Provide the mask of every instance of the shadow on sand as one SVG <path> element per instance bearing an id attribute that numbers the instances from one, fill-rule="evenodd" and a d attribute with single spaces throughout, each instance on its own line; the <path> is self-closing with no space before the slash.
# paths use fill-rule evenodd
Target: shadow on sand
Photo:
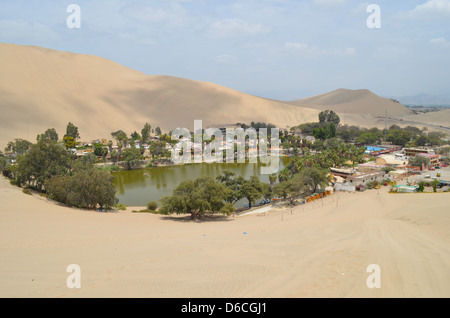
<path id="1" fill-rule="evenodd" d="M 209 215 L 202 216 L 201 218 L 192 219 L 190 215 L 177 216 L 163 215 L 162 217 L 161 215 L 161 220 L 168 221 L 172 221 L 184 223 L 188 223 L 192 222 L 199 223 L 220 222 L 227 222 L 235 220 L 232 216 L 218 215 L 209 216 Z"/>

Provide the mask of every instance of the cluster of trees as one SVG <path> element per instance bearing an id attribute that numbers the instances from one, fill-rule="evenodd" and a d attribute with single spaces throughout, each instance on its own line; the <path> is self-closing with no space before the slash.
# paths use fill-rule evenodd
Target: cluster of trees
<path id="1" fill-rule="evenodd" d="M 166 134 L 162 135 L 160 127 L 153 129 L 149 123 L 146 123 L 142 129 L 140 134 L 135 131 L 128 137 L 124 131 L 120 130 L 111 133 L 112 136 L 116 141 L 118 151 L 112 149 L 113 142 L 109 140 L 108 145 L 112 162 L 115 164 L 119 161 L 123 161 L 127 169 L 130 169 L 144 159 L 143 155 L 145 151 L 143 144 L 148 142 L 150 144 L 149 151 L 152 156 L 152 159 L 157 159 L 163 156 L 168 156 L 169 154 L 165 147 L 167 141 L 171 141 L 171 137 Z M 159 140 L 150 142 L 150 137 L 153 132 L 160 136 Z M 139 149 L 134 146 L 134 140 L 135 141 L 139 141 Z M 127 149 L 127 146 L 131 142 L 133 146 Z"/>
<path id="2" fill-rule="evenodd" d="M 437 189 L 439 182 L 438 180 L 434 180 L 432 181 L 421 181 L 419 182 L 417 191 L 420 192 L 424 192 L 426 186 L 427 187 L 431 187 L 433 188 L 433 192 L 437 192 Z"/>
<path id="3" fill-rule="evenodd" d="M 385 129 L 371 128 L 370 129 L 364 128 L 360 128 L 356 126 L 350 126 L 346 125 L 337 127 L 337 136 L 346 141 L 354 140 L 356 144 L 375 144 L 383 142 L 386 134 L 386 141 L 399 146 L 427 146 L 425 145 L 434 146 L 438 146 L 444 143 L 442 139 L 445 138 L 445 134 L 440 132 L 428 132 L 426 128 L 420 129 L 416 127 L 410 126 L 402 128 L 396 125 L 390 126 L 386 132 Z"/>
<path id="4" fill-rule="evenodd" d="M 108 172 L 99 170 L 90 163 L 85 163 L 81 161 L 77 161 L 69 174 L 57 174 L 46 180 L 45 185 L 46 192 L 55 200 L 70 206 L 74 206 L 79 208 L 94 209 L 98 207 L 101 209 L 111 209 L 119 202 L 115 196 L 116 191 L 113 182 L 113 176 Z"/>
<path id="5" fill-rule="evenodd" d="M 450 146 L 444 146 L 446 147 L 442 147 L 437 153 L 444 157 L 444 161 L 446 164 L 450 164 Z"/>
<path id="6" fill-rule="evenodd" d="M 313 155 L 308 150 L 301 156 L 293 158 L 287 167 L 281 170 L 277 175 L 271 175 L 270 181 L 272 186 L 278 177 L 279 183 L 273 186 L 273 195 L 289 200 L 291 204 L 299 197 L 308 195 L 324 189 L 329 183 L 329 168 L 332 167 L 345 165 L 349 161 L 354 165 L 365 161 L 364 156 L 364 148 L 359 148 L 352 144 L 347 144 L 334 138 L 323 142 L 315 141 L 315 148 L 321 151 Z"/>
<path id="7" fill-rule="evenodd" d="M 324 140 L 335 137 L 336 135 L 337 128 L 340 122 L 340 118 L 334 111 L 330 110 L 326 110 L 319 113 L 319 122 L 305 123 L 300 125 L 292 128 L 289 130 L 294 131 L 300 129 L 303 134 L 314 135 L 315 139 Z"/>
<path id="8" fill-rule="evenodd" d="M 409 161 L 409 165 L 411 166 L 420 167 L 424 166 L 427 167 L 430 162 L 430 159 L 426 157 L 418 155 L 415 156 L 410 158 Z"/>
<path id="9" fill-rule="evenodd" d="M 7 149 L 15 150 L 17 156 L 16 164 L 12 164 L 4 156 L 0 156 L 0 169 L 3 174 L 11 178 L 16 185 L 28 187 L 47 194 L 54 199 L 65 204 L 81 208 L 93 209 L 99 207 L 103 209 L 111 209 L 117 202 L 113 182 L 113 178 L 109 172 L 99 170 L 93 164 L 96 158 L 93 154 L 88 155 L 79 160 L 75 160 L 74 154 L 68 150 L 65 142 L 59 143 L 53 129 L 49 129 L 45 133 L 38 135 L 35 145 L 18 139 L 8 144 Z M 73 130 L 74 134 L 66 137 L 75 138 L 78 130 Z"/>
<path id="10" fill-rule="evenodd" d="M 248 208 L 251 208 L 255 201 L 263 197 L 266 200 L 271 200 L 273 193 L 270 185 L 262 182 L 255 175 L 247 179 L 230 171 L 225 171 L 215 179 L 208 177 L 203 177 L 193 180 L 188 180 L 181 182 L 173 192 L 172 196 L 165 197 L 161 199 L 162 205 L 159 212 L 163 214 L 191 214 L 192 219 L 199 218 L 208 213 L 212 215 L 215 213 L 220 213 L 228 215 L 235 210 L 234 204 L 242 199 L 248 200 Z"/>
<path id="11" fill-rule="evenodd" d="M 277 184 L 273 185 L 273 194 L 285 200 L 287 199 L 293 205 L 295 200 L 302 196 L 307 196 L 320 190 L 324 190 L 329 183 L 328 170 L 316 167 L 305 167 L 297 173 L 293 174 Z"/>
<path id="12" fill-rule="evenodd" d="M 318 152 L 314 155 L 307 149 L 302 156 L 293 157 L 290 163 L 287 167 L 280 171 L 278 178 L 281 181 L 291 178 L 293 174 L 300 172 L 304 167 L 314 167 L 329 170 L 330 167 L 334 167 L 346 165 L 349 160 L 353 166 L 359 163 L 365 162 L 364 154 L 365 148 L 359 148 L 353 144 L 348 144 L 337 139 L 333 138 L 334 139 L 329 139 L 323 142 L 315 140 L 314 147 Z"/>
<path id="13" fill-rule="evenodd" d="M 170 214 L 174 213 L 179 214 L 190 214 L 192 219 L 200 218 L 207 213 L 213 214 L 217 212 L 229 215 L 234 209 L 233 205 L 225 202 L 227 191 L 226 187 L 223 185 L 214 181 L 211 177 L 204 177 L 194 180 L 188 180 L 181 182 L 173 192 L 172 196 L 161 198 L 162 206 L 158 212 L 162 214 Z"/>
<path id="14" fill-rule="evenodd" d="M 266 128 L 268 132 L 269 135 L 271 128 L 276 128 L 276 126 L 274 124 L 262 122 L 255 122 L 253 121 L 249 124 L 251 125 L 248 125 L 244 123 L 237 123 L 237 125 L 239 125 L 244 129 L 252 128 L 258 131 L 261 128 Z"/>

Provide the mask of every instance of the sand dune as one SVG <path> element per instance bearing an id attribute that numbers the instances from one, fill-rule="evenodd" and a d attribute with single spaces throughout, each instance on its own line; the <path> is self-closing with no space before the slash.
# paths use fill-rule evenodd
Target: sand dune
<path id="1" fill-rule="evenodd" d="M 422 114 L 412 115 L 408 115 L 403 117 L 402 116 L 403 120 L 419 122 L 424 123 L 431 123 L 431 124 L 440 126 L 441 125 L 446 127 L 450 127 L 450 109 L 446 109 L 434 112 L 430 112 Z"/>
<path id="2" fill-rule="evenodd" d="M 306 98 L 289 102 L 290 104 L 314 108 L 322 110 L 331 109 L 338 113 L 370 114 L 374 116 L 385 116 L 387 109 L 389 116 L 396 117 L 411 114 L 411 111 L 406 107 L 389 99 L 381 97 L 366 89 L 353 90 L 345 89 L 338 89 L 331 92 Z"/>
<path id="3" fill-rule="evenodd" d="M 34 142 L 37 135 L 49 128 L 55 128 L 62 139 L 69 121 L 79 127 L 81 140 L 86 141 L 101 138 L 111 138 L 111 132 L 121 129 L 130 134 L 135 130 L 139 132 L 147 121 L 154 127 L 160 126 L 166 132 L 177 127 L 193 128 L 194 119 L 203 120 L 203 127 L 215 124 L 225 124 L 256 121 L 271 122 L 281 129 L 307 122 L 317 121 L 319 112 L 325 109 L 333 109 L 340 115 L 342 123 L 364 127 L 384 127 L 384 121 L 376 116 L 385 116 L 386 106 L 391 117 L 409 116 L 410 112 L 402 105 L 380 97 L 367 90 L 350 90 L 340 89 L 329 93 L 291 102 L 283 102 L 253 96 L 212 83 L 161 75 L 147 75 L 100 57 L 58 51 L 40 47 L 0 43 L 0 107 L 3 111 L 0 117 L 0 149 L 16 138 L 23 138 Z M 423 115 L 423 121 L 442 122 L 446 120 L 432 115 Z"/>
<path id="4" fill-rule="evenodd" d="M 205 127 L 214 124 L 259 121 L 270 122 L 280 127 L 316 120 L 318 113 L 315 109 L 301 108 L 249 95 L 215 84 L 167 76 L 149 76 L 100 57 L 62 52 L 39 47 L 8 44 L 0 44 L 0 95 L 0 108 L 5 110 L 0 118 L 0 144 L 4 145 L 15 138 L 23 138 L 34 141 L 38 133 L 42 133 L 49 128 L 55 128 L 62 138 L 69 120 L 78 126 L 82 140 L 90 140 L 102 137 L 111 138 L 109 133 L 121 129 L 128 133 L 141 130 L 146 122 L 152 123 L 153 127 L 159 126 L 166 131 L 179 127 L 193 128 L 194 119 L 202 119 Z"/>
<path id="5" fill-rule="evenodd" d="M 0 297 L 228 297 L 412 297 L 450 297 L 450 216 L 447 212 L 449 193 L 425 194 L 389 194 L 386 187 L 361 193 L 339 193 L 313 203 L 290 210 L 270 212 L 264 216 L 253 215 L 194 223 L 183 217 L 170 217 L 124 211 L 116 213 L 103 213 L 84 211 L 58 206 L 41 198 L 26 195 L 0 177 L 0 253 L 2 261 L 0 265 Z M 81 268 L 81 289 L 68 289 L 66 267 L 70 264 L 78 264 Z M 369 264 L 379 264 L 381 271 L 381 289 L 369 289 L 365 283 L 369 275 L 366 271 Z"/>

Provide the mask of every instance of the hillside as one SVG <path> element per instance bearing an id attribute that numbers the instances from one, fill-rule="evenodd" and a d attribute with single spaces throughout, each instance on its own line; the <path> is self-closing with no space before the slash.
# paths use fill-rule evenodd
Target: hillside
<path id="1" fill-rule="evenodd" d="M 345 89 L 338 89 L 331 92 L 306 98 L 288 102 L 289 104 L 314 108 L 321 110 L 331 109 L 338 113 L 345 113 L 368 114 L 375 116 L 385 116 L 386 110 L 387 109 L 389 116 L 397 117 L 410 114 L 412 113 L 408 108 L 401 104 L 386 98 L 381 97 L 366 89 L 353 90 Z"/>
<path id="2" fill-rule="evenodd" d="M 3 111 L 0 117 L 0 150 L 14 138 L 22 138 L 34 142 L 37 135 L 50 128 L 55 128 L 62 139 L 68 121 L 78 126 L 82 141 L 89 141 L 100 138 L 111 138 L 111 132 L 121 129 L 130 134 L 135 130 L 139 132 L 147 121 L 155 128 L 159 126 L 165 132 L 178 127 L 193 129 L 194 119 L 203 120 L 203 128 L 210 125 L 257 121 L 270 122 L 281 128 L 296 126 L 302 123 L 317 121 L 319 112 L 326 109 L 331 109 L 338 113 L 343 124 L 356 125 L 363 127 L 384 127 L 384 120 L 376 116 L 384 116 L 387 107 L 390 117 L 398 118 L 408 116 L 411 120 L 423 118 L 414 117 L 406 107 L 389 99 L 383 98 L 367 90 L 355 90 L 339 89 L 332 92 L 290 102 L 271 100 L 247 94 L 215 84 L 170 76 L 156 75 L 147 75 L 114 62 L 97 56 L 70 53 L 39 47 L 0 43 L 0 107 Z M 446 122 L 445 118 L 438 118 L 434 115 L 422 116 L 425 121 Z"/>
<path id="3" fill-rule="evenodd" d="M 249 95 L 215 84 L 168 76 L 149 76 L 100 57 L 58 51 L 39 47 L 8 44 L 0 44 L 0 109 L 5 110 L 0 118 L 0 148 L 15 138 L 22 138 L 34 141 L 38 133 L 42 133 L 49 128 L 55 128 L 62 139 L 66 126 L 69 121 L 78 126 L 82 140 L 90 140 L 102 137 L 109 138 L 111 132 L 121 129 L 128 133 L 141 129 L 147 121 L 154 127 L 160 126 L 164 132 L 179 127 L 193 128 L 194 119 L 203 120 L 203 126 L 214 124 L 259 121 L 270 122 L 280 127 L 291 126 L 307 121 L 317 120 L 318 110 L 298 107 Z"/>

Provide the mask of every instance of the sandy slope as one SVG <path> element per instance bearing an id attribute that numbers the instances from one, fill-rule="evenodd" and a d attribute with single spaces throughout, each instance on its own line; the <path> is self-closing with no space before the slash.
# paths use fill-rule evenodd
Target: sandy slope
<path id="1" fill-rule="evenodd" d="M 404 106 L 389 99 L 381 97 L 366 89 L 353 90 L 345 89 L 338 89 L 331 92 L 302 99 L 289 102 L 290 104 L 315 108 L 322 110 L 331 109 L 338 113 L 370 114 L 374 116 L 385 116 L 387 109 L 389 116 L 397 117 L 404 115 L 411 114 L 410 110 Z"/>
<path id="2" fill-rule="evenodd" d="M 445 109 L 438 111 L 434 112 L 430 112 L 422 114 L 404 116 L 402 120 L 408 120 L 418 122 L 427 123 L 431 123 L 435 125 L 441 125 L 446 127 L 450 127 L 450 109 Z"/>
<path id="3" fill-rule="evenodd" d="M 128 211 L 116 213 L 100 213 L 76 210 L 58 206 L 41 198 L 26 195 L 0 178 L 0 297 L 308 297 L 450 297 L 450 216 L 448 212 L 449 193 L 389 195 L 386 188 L 352 194 L 339 193 L 314 203 L 281 212 L 271 212 L 264 216 L 251 215 L 238 218 L 232 217 L 215 221 L 193 222 L 185 218 L 132 213 Z M 66 287 L 66 266 L 73 263 L 81 266 L 82 289 L 73 290 Z M 381 268 L 381 289 L 369 289 L 366 285 L 368 264 L 378 264 Z"/>
<path id="4" fill-rule="evenodd" d="M 120 65 L 109 60 L 94 56 L 69 53 L 44 48 L 0 43 L 0 107 L 3 111 L 0 117 L 0 146 L 15 138 L 23 138 L 34 141 L 38 133 L 42 133 L 49 128 L 55 128 L 62 139 L 69 120 L 79 127 L 81 138 L 88 141 L 99 138 L 111 138 L 110 133 L 121 129 L 128 133 L 141 130 L 146 121 L 167 131 L 179 127 L 193 128 L 194 119 L 204 120 L 204 125 L 259 121 L 271 122 L 280 127 L 296 125 L 300 122 L 316 120 L 318 113 L 317 109 L 301 108 L 249 95 L 215 84 L 167 76 L 148 76 Z"/>

